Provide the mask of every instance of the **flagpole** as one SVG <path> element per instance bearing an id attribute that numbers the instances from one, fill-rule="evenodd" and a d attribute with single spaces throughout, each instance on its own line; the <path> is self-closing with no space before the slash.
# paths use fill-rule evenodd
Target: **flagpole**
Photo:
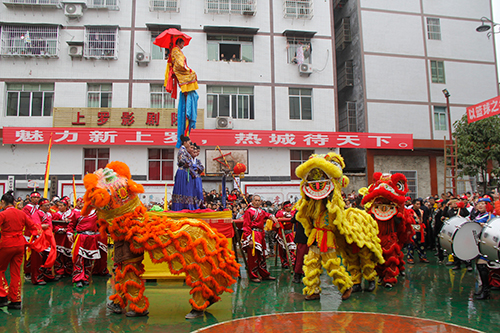
<path id="1" fill-rule="evenodd" d="M 48 152 L 47 157 L 45 174 L 44 187 L 43 197 L 46 198 L 47 198 L 48 190 L 48 184 L 50 168 L 51 151 L 52 141 L 52 135 L 53 133 L 51 132 L 49 141 Z"/>
<path id="2" fill-rule="evenodd" d="M 164 197 L 165 195 L 164 200 L 164 211 L 168 211 L 168 206 L 167 191 L 167 183 L 165 183 L 165 192 Z"/>
<path id="3" fill-rule="evenodd" d="M 76 189 L 75 179 L 74 174 L 72 179 L 73 181 L 73 207 L 76 207 L 77 200 Z"/>

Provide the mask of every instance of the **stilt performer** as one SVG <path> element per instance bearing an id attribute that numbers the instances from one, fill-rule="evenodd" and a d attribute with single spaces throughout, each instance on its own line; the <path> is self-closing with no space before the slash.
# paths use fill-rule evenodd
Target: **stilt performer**
<path id="1" fill-rule="evenodd" d="M 303 291 L 307 300 L 319 299 L 321 291 L 320 284 L 321 266 L 325 268 L 342 295 L 343 300 L 349 299 L 354 284 L 360 284 L 362 275 L 366 280 L 370 281 L 369 289 L 374 290 L 376 274 L 375 266 L 384 262 L 379 240 L 377 223 L 364 211 L 352 208 L 345 210 L 345 204 L 341 195 L 341 189 L 349 184 L 349 179 L 343 175 L 344 162 L 342 156 L 332 152 L 325 155 L 313 155 L 296 169 L 296 175 L 302 179 L 300 187 L 302 197 L 296 205 L 297 209 L 296 218 L 304 227 L 305 233 L 308 237 L 309 252 L 304 259 L 304 269 L 305 277 L 303 281 L 305 287 Z M 338 254 L 342 256 L 343 263 L 351 275 L 347 273 Z"/>
<path id="2" fill-rule="evenodd" d="M 143 187 L 132 180 L 128 166 L 120 161 L 110 162 L 106 167 L 84 177 L 86 192 L 84 198 L 85 204 L 82 210 L 83 215 L 88 214 L 94 207 L 97 212 L 101 233 L 109 233 L 115 244 L 114 260 L 117 265 L 116 272 L 115 294 L 110 297 L 113 302 L 107 305 L 114 313 L 121 313 L 130 302 L 130 311 L 125 314 L 132 317 L 148 315 L 149 300 L 144 296 L 145 286 L 141 276 L 144 272 L 143 260 L 145 251 L 149 253 L 153 263 L 167 262 L 172 273 L 177 274 L 186 273 L 186 284 L 192 287 L 190 303 L 193 310 L 185 317 L 189 319 L 199 317 L 208 306 L 220 300 L 219 296 L 223 291 L 232 292 L 229 286 L 236 282 L 235 278 L 239 275 L 239 265 L 235 260 L 234 252 L 229 249 L 227 238 L 213 229 L 203 220 L 188 218 L 176 220 L 167 217 L 165 213 L 148 212 L 136 194 L 145 192 Z"/>
<path id="3" fill-rule="evenodd" d="M 177 84 L 180 86 L 181 90 L 178 106 L 177 120 L 178 128 L 177 134 L 178 140 L 176 147 L 180 149 L 181 143 L 180 139 L 181 135 L 189 136 L 191 129 L 196 128 L 197 111 L 198 95 L 196 91 L 198 89 L 197 76 L 195 72 L 187 66 L 187 60 L 182 51 L 183 47 L 188 45 L 191 37 L 181 32 L 174 28 L 171 28 L 161 33 L 155 40 L 153 44 L 169 50 L 169 54 L 165 76 L 165 80 L 164 85 L 167 92 L 171 93 L 173 99 L 177 99 Z"/>
<path id="4" fill-rule="evenodd" d="M 404 203 L 408 191 L 407 180 L 403 174 L 397 173 L 393 175 L 376 172 L 373 176 L 373 182 L 368 189 L 360 190 L 364 195 L 362 202 L 368 213 L 370 213 L 378 223 L 379 233 L 385 263 L 377 265 L 376 270 L 385 287 L 390 288 L 397 283 L 397 276 L 405 270 L 402 250 L 405 245 L 410 242 L 414 232 L 412 226 L 415 223 L 412 210 L 405 208 Z"/>

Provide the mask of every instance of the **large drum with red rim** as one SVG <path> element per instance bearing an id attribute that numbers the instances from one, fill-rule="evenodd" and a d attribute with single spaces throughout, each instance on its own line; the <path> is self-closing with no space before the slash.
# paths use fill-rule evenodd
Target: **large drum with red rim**
<path id="1" fill-rule="evenodd" d="M 488 221 L 482 230 L 481 236 L 480 237 L 479 248 L 481 255 L 485 257 L 491 261 L 500 261 L 500 249 L 499 251 L 500 243 L 500 217 L 495 217 Z"/>
<path id="2" fill-rule="evenodd" d="M 482 229 L 481 225 L 466 218 L 458 216 L 455 216 L 445 221 L 439 235 L 441 247 L 447 250 L 448 253 L 452 253 L 461 260 L 471 260 L 477 257 L 480 253 L 478 245 L 478 239 Z"/>

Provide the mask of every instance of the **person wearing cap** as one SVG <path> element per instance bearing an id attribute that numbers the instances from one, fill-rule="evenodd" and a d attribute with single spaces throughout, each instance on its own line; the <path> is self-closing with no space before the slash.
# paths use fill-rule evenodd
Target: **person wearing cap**
<path id="1" fill-rule="evenodd" d="M 39 207 L 39 201 L 41 197 L 40 193 L 34 190 L 29 196 L 30 200 L 29 203 L 25 204 L 22 210 L 29 218 L 32 218 L 35 213 Z M 25 280 L 31 281 L 31 256 L 28 254 L 30 250 L 26 249 L 25 251 L 23 272 L 24 270 Z M 27 241 L 29 241 L 32 235 L 29 229 L 25 229 L 24 235 Z"/>
<path id="2" fill-rule="evenodd" d="M 31 280 L 32 284 L 37 285 L 44 285 L 48 282 L 57 281 L 58 279 L 52 273 L 51 268 L 42 267 L 47 260 L 51 248 L 48 248 L 43 251 L 39 253 L 33 250 L 31 252 Z M 50 208 L 51 206 L 50 201 L 46 198 L 40 198 L 39 203 L 39 209 L 34 213 L 32 217 L 34 222 L 40 224 L 43 229 L 49 229 L 53 230 L 52 221 L 52 216 L 50 212 Z"/>
<path id="3" fill-rule="evenodd" d="M 481 290 L 477 293 L 475 298 L 478 300 L 484 300 L 490 298 L 490 290 L 489 277 L 488 260 L 484 256 L 479 256 L 476 263 L 477 270 L 479 274 L 481 282 Z M 492 200 L 488 197 L 483 197 L 478 200 L 476 207 L 478 214 L 473 221 L 480 224 L 483 228 L 490 219 L 495 216 L 492 212 L 493 212 Z"/>
<path id="4" fill-rule="evenodd" d="M 58 211 L 52 214 L 54 229 L 54 236 L 57 246 L 57 258 L 54 267 L 56 276 L 59 277 L 65 275 L 70 277 L 73 271 L 72 256 L 72 249 L 73 245 L 66 235 L 68 224 L 76 218 L 75 212 L 71 208 L 69 197 L 65 196 L 63 198 L 57 201 Z M 62 221 L 65 223 L 60 222 L 56 223 L 55 221 Z"/>
<path id="5" fill-rule="evenodd" d="M 290 268 L 289 266 L 285 244 L 285 241 L 288 247 L 289 253 L 291 257 L 290 260 L 293 267 L 295 262 L 296 246 L 294 242 L 293 227 L 293 222 L 279 222 L 279 226 L 275 228 L 276 230 L 276 241 L 278 245 L 278 252 L 282 264 L 282 268 L 286 269 Z M 292 218 L 292 204 L 288 201 L 283 202 L 283 208 L 276 213 L 276 218 Z M 282 234 L 281 229 L 283 229 L 286 240 L 282 240 Z"/>

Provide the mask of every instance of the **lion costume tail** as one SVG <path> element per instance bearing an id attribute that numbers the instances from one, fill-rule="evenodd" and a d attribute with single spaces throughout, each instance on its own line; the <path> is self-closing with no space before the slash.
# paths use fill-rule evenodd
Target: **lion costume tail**
<path id="1" fill-rule="evenodd" d="M 192 287 L 190 303 L 194 309 L 201 311 L 220 299 L 219 295 L 223 292 L 232 292 L 229 286 L 236 282 L 235 278 L 239 276 L 239 265 L 235 259 L 234 252 L 229 249 L 227 238 L 211 228 L 207 223 L 202 220 L 187 218 L 176 220 L 169 218 L 163 213 L 146 212 L 146 208 L 140 204 L 134 211 L 115 218 L 112 224 L 107 225 L 109 233 L 116 235 L 124 235 L 123 231 L 129 230 L 123 239 L 130 243 L 132 251 L 138 253 L 149 252 L 153 263 L 167 262 L 173 274 L 186 273 L 186 284 Z"/>

